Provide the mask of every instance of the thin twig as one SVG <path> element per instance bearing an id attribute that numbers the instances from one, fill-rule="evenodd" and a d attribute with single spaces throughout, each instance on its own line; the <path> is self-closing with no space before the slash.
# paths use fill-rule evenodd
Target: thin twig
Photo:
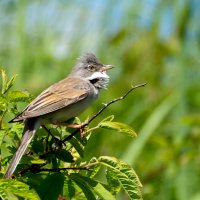
<path id="1" fill-rule="evenodd" d="M 90 163 L 84 166 L 85 168 L 89 168 L 95 165 L 99 164 L 98 160 L 97 162 Z"/>
<path id="2" fill-rule="evenodd" d="M 116 102 L 124 99 L 134 90 L 138 88 L 143 87 L 147 84 L 145 83 L 142 84 L 134 86 L 131 87 L 124 95 L 112 100 L 112 101 L 109 102 L 103 105 L 105 106 L 103 107 L 94 115 L 88 120 L 82 123 L 81 129 L 82 129 L 88 125 L 108 107 L 112 104 Z M 63 140 L 62 139 L 62 143 L 63 143 L 69 140 L 75 135 L 79 132 L 80 129 L 76 129 L 72 134 L 68 136 Z"/>
<path id="3" fill-rule="evenodd" d="M 79 131 L 79 129 L 76 129 L 76 130 L 64 139 L 63 138 L 62 143 L 64 143 L 72 138 L 73 138 L 73 136 L 77 134 Z"/>
<path id="4" fill-rule="evenodd" d="M 46 165 L 48 163 L 43 163 L 45 164 L 35 165 L 34 164 L 30 166 L 25 168 L 26 169 L 22 169 L 22 170 L 18 172 L 18 174 L 22 174 L 20 175 L 27 173 L 25 172 L 32 171 L 30 172 L 36 171 L 40 168 Z"/>
<path id="5" fill-rule="evenodd" d="M 89 167 L 76 167 L 78 168 L 74 167 L 60 168 L 54 168 L 50 169 L 44 168 L 39 168 L 31 167 L 28 169 L 20 172 L 20 174 L 23 174 L 29 171 L 33 172 L 31 173 L 47 172 L 57 172 L 69 170 L 85 170 L 89 171 L 91 170 L 87 168 Z"/>
<path id="6" fill-rule="evenodd" d="M 128 95 L 129 94 L 134 90 L 140 87 L 143 87 L 147 84 L 145 83 L 135 86 L 132 86 L 131 89 L 130 89 L 122 96 L 112 100 L 112 101 L 109 102 L 103 105 L 105 106 L 103 107 L 93 116 L 87 121 L 87 125 L 90 123 L 99 115 L 109 106 L 114 103 L 121 100 L 125 99 Z"/>
<path id="7" fill-rule="evenodd" d="M 61 140 L 60 140 L 54 136 L 48 128 L 44 125 L 42 125 L 42 128 L 46 131 L 47 131 L 48 134 L 52 136 L 53 139 L 57 142 L 59 146 L 62 146 L 63 143 L 66 147 L 66 144 Z"/>
<path id="8" fill-rule="evenodd" d="M 46 168 L 42 169 L 43 168 L 37 169 L 36 173 L 43 171 L 52 172 L 56 172 L 70 170 L 90 170 L 88 168 L 84 167 L 76 167 L 78 168 L 74 167 L 69 167 L 65 168 L 59 168 L 45 169 Z"/>

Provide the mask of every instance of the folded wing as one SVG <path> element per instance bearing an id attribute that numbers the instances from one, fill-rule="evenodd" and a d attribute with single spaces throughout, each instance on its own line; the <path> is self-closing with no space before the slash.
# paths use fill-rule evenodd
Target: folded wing
<path id="1" fill-rule="evenodd" d="M 37 97 L 25 108 L 23 112 L 12 120 L 9 122 L 14 122 L 21 121 L 27 118 L 37 117 L 43 115 L 50 113 L 68 106 L 86 98 L 90 89 L 90 86 L 88 82 L 81 80 L 78 78 L 73 77 L 69 77 L 51 86 L 44 91 Z"/>

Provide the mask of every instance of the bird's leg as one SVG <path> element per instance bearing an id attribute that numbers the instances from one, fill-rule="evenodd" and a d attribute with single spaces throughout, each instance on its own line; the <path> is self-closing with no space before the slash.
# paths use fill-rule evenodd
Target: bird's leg
<path id="1" fill-rule="evenodd" d="M 81 138 L 85 137 L 84 136 L 84 129 L 87 125 L 87 123 L 85 122 L 80 123 L 82 124 L 68 124 L 67 127 L 77 129 L 80 131 Z"/>
<path id="2" fill-rule="evenodd" d="M 69 124 L 65 126 L 68 126 L 66 127 L 77 129 L 81 129 L 82 128 L 82 124 Z"/>
<path id="3" fill-rule="evenodd" d="M 62 122 L 58 122 L 54 123 L 54 125 L 61 126 L 63 126 L 69 128 L 77 129 L 80 133 L 81 137 L 84 137 L 84 129 L 88 124 L 87 122 L 83 122 L 79 124 L 75 123 L 74 124 L 74 120 L 69 120 L 71 121 Z"/>

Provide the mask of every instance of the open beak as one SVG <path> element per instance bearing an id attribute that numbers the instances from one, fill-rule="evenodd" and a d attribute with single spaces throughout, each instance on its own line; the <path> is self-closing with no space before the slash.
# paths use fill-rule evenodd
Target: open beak
<path id="1" fill-rule="evenodd" d="M 113 68 L 115 67 L 111 65 L 105 65 L 101 68 L 101 72 L 104 72 Z"/>

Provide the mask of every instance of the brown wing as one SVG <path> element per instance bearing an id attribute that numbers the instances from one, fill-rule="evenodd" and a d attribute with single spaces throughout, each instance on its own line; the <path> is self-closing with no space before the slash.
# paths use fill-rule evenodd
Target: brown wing
<path id="1" fill-rule="evenodd" d="M 14 118 L 11 122 L 15 122 L 25 120 L 23 119 L 41 116 L 63 108 L 67 106 L 83 99 L 87 97 L 90 90 L 90 86 L 88 82 L 79 79 L 74 77 L 69 77 L 51 86 L 44 91 L 29 104 L 21 114 Z"/>

